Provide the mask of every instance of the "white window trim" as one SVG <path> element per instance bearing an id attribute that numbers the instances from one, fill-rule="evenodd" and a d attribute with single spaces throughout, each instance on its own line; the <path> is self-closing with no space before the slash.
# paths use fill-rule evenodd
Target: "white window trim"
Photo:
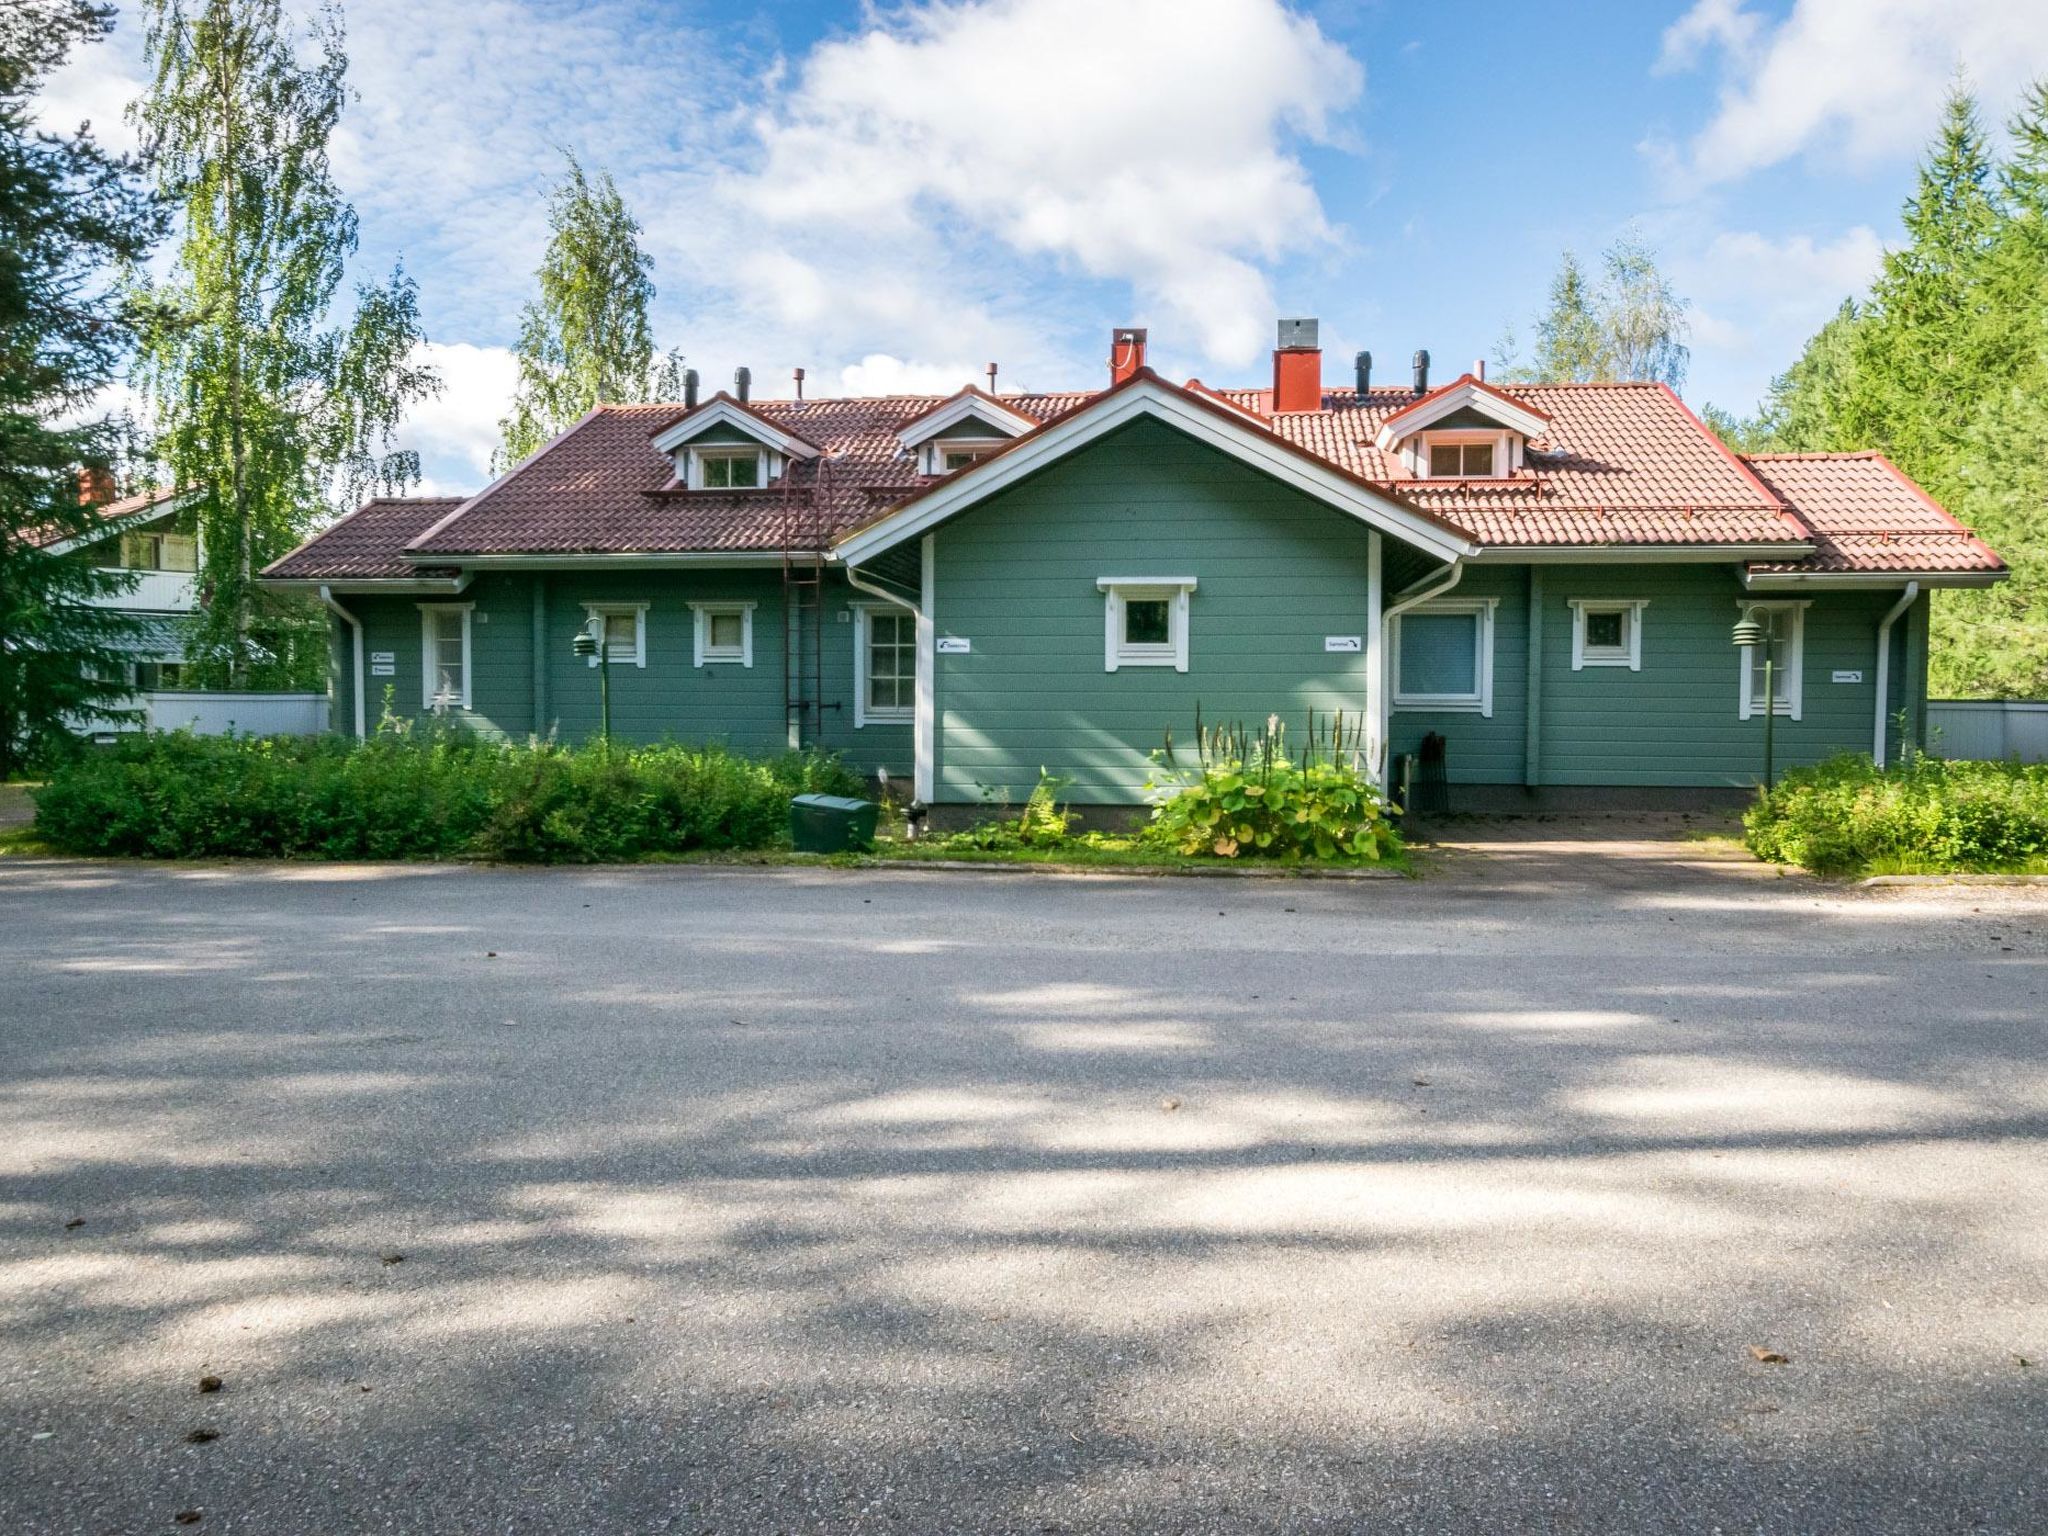
<path id="1" fill-rule="evenodd" d="M 959 472 L 946 470 L 944 463 L 945 454 L 952 451 L 975 450 L 983 457 L 1006 445 L 1009 439 L 994 436 L 985 438 L 956 437 L 947 439 L 933 438 L 923 445 L 924 462 L 921 466 L 922 472 L 935 475 Z"/>
<path id="2" fill-rule="evenodd" d="M 1574 598 L 1567 601 L 1574 611 L 1572 669 L 1578 671 L 1590 667 L 1624 667 L 1632 671 L 1641 672 L 1641 645 L 1644 611 L 1648 605 L 1648 599 Z M 1623 613 L 1626 630 L 1622 646 L 1612 650 L 1590 648 L 1586 639 L 1588 613 Z"/>
<path id="3" fill-rule="evenodd" d="M 736 444 L 718 443 L 689 448 L 687 456 L 687 487 L 694 490 L 741 491 L 767 489 L 778 464 L 777 456 L 764 447 Z M 733 460 L 753 457 L 757 464 L 757 484 L 750 487 L 711 487 L 706 484 L 704 464 L 710 459 Z"/>
<path id="4" fill-rule="evenodd" d="M 453 702 L 465 712 L 472 707 L 473 651 L 472 647 L 473 603 L 421 603 L 416 605 L 421 614 L 422 634 L 422 710 L 434 709 L 436 697 L 435 636 L 433 623 L 435 616 L 453 611 L 462 614 L 462 687 L 460 699 Z"/>
<path id="5" fill-rule="evenodd" d="M 1102 577 L 1097 580 L 1098 589 L 1105 594 L 1105 671 L 1113 673 L 1124 667 L 1171 667 L 1184 674 L 1189 670 L 1189 595 L 1197 586 L 1197 578 L 1190 576 L 1170 577 Z M 1159 646 L 1134 647 L 1124 644 L 1124 604 L 1131 599 L 1151 600 L 1166 599 L 1169 604 L 1169 642 Z"/>
<path id="6" fill-rule="evenodd" d="M 1737 599 L 1738 617 L 1746 615 L 1752 610 L 1790 610 L 1793 616 L 1790 636 L 1786 646 L 1789 655 L 1781 656 L 1784 702 L 1773 707 L 1777 715 L 1797 721 L 1803 717 L 1803 673 L 1804 619 L 1811 600 L 1789 601 L 1760 601 Z M 1762 713 L 1753 696 L 1751 648 L 1739 648 L 1739 719 L 1747 720 Z"/>
<path id="7" fill-rule="evenodd" d="M 1404 455 L 1411 474 L 1420 479 L 1496 479 L 1507 478 L 1522 467 L 1522 437 L 1508 430 L 1462 428 L 1421 432 L 1408 439 L 1404 447 Z M 1430 468 L 1430 450 L 1433 445 L 1467 444 L 1468 443 L 1492 443 L 1494 469 L 1491 477 L 1435 477 Z"/>
<path id="8" fill-rule="evenodd" d="M 635 637 L 631 654 L 614 653 L 608 658 L 613 665 L 628 664 L 643 668 L 646 664 L 646 642 L 648 602 L 635 602 L 587 603 L 583 605 L 587 616 L 586 626 L 599 643 L 603 644 L 604 627 L 600 621 L 604 618 L 632 614 L 635 619 Z M 594 654 L 587 663 L 592 667 L 598 666 L 598 658 Z"/>
<path id="9" fill-rule="evenodd" d="M 877 611 L 887 611 L 915 621 L 918 613 L 910 605 L 876 601 L 853 603 L 855 644 L 854 665 L 855 693 L 854 725 L 858 729 L 873 724 L 890 726 L 915 722 L 916 704 L 884 708 L 871 707 L 868 702 L 869 639 L 871 620 Z M 916 685 L 916 639 L 913 630 L 913 690 Z"/>
<path id="10" fill-rule="evenodd" d="M 1445 598 L 1425 602 L 1394 616 L 1390 627 L 1391 701 L 1394 708 L 1447 712 L 1473 712 L 1491 719 L 1493 712 L 1494 611 L 1499 599 L 1491 598 Z M 1475 627 L 1475 670 L 1476 692 L 1472 694 L 1424 694 L 1405 691 L 1401 676 L 1401 624 L 1407 613 L 1430 614 L 1475 614 L 1479 621 Z"/>
<path id="11" fill-rule="evenodd" d="M 707 601 L 688 604 L 693 613 L 694 645 L 694 667 L 721 664 L 738 664 L 750 669 L 753 664 L 753 614 L 756 604 L 751 601 Z M 710 643 L 710 617 L 715 614 L 722 615 L 738 613 L 742 619 L 742 643 L 738 654 L 714 650 Z"/>

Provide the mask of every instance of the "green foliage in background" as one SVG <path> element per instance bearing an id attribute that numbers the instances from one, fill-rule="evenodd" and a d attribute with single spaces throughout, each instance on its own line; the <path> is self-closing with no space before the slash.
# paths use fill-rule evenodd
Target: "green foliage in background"
<path id="1" fill-rule="evenodd" d="M 639 245 L 640 229 L 608 172 L 590 178 L 571 155 L 566 174 L 549 195 L 549 244 L 537 275 L 540 298 L 524 307 L 515 354 L 520 374 L 510 414 L 499 425 L 504 442 L 493 463 L 500 473 L 528 457 L 599 403 L 630 403 L 679 398 L 681 356 L 673 351 L 657 359 L 648 310 L 655 293 L 651 259 Z"/>
<path id="2" fill-rule="evenodd" d="M 1681 388 L 1689 363 L 1687 307 L 1662 274 L 1650 248 L 1631 231 L 1603 253 L 1598 280 L 1589 278 L 1574 252 L 1565 251 L 1551 286 L 1545 310 L 1535 323 L 1536 349 L 1526 364 L 1518 360 L 1512 332 L 1497 347 L 1503 378 L 1525 382 L 1602 382 L 1643 379 Z"/>
<path id="3" fill-rule="evenodd" d="M 1789 772 L 1744 815 L 1747 844 L 1759 857 L 1828 874 L 2048 871 L 2048 765 L 1951 761 L 1909 751 L 1898 765 L 1878 770 L 1867 756 L 1850 754 Z"/>
<path id="4" fill-rule="evenodd" d="M 357 217 L 333 180 L 328 146 L 349 96 L 340 13 L 321 9 L 310 30 L 311 62 L 302 60 L 278 0 L 142 0 L 149 84 L 132 112 L 163 199 L 178 215 L 174 263 L 161 283 L 138 278 L 137 291 L 150 313 L 135 367 L 136 382 L 150 405 L 163 481 L 195 490 L 204 555 L 200 581 L 204 607 L 192 653 L 198 679 L 207 686 L 317 686 L 325 663 L 325 620 L 311 604 L 255 587 L 256 572 L 289 550 L 328 512 L 350 509 L 370 493 L 397 494 L 420 478 L 416 456 L 393 448 L 395 429 L 412 403 L 439 392 L 437 376 L 416 361 L 423 337 L 414 283 L 398 268 L 382 284 L 359 284 L 346 320 L 330 319 L 357 236 Z"/>
<path id="5" fill-rule="evenodd" d="M 1377 862 L 1400 855 L 1401 846 L 1386 805 L 1368 777 L 1361 753 L 1360 723 L 1339 715 L 1319 718 L 1311 714 L 1307 744 L 1290 752 L 1281 720 L 1273 715 L 1255 736 L 1236 726 L 1205 730 L 1198 717 L 1196 763 L 1181 765 L 1170 742 L 1155 758 L 1159 771 L 1152 788 L 1172 786 L 1172 792 L 1153 808 L 1153 836 L 1182 854 L 1237 858 Z"/>
<path id="6" fill-rule="evenodd" d="M 79 467 L 109 465 L 115 426 L 91 404 L 113 378 L 131 333 L 116 281 L 122 266 L 143 259 L 163 226 L 132 162 L 106 153 L 86 132 L 49 134 L 33 122 L 34 95 L 75 46 L 97 43 L 112 27 L 112 8 L 68 0 L 16 0 L 0 12 L 0 780 L 68 745 L 70 721 L 89 712 L 119 719 L 125 656 L 120 646 L 132 623 L 103 602 L 132 582 L 50 549 L 94 530 L 97 511 L 81 504 Z"/>
<path id="7" fill-rule="evenodd" d="M 2013 578 L 1987 591 L 1938 591 L 1932 607 L 1930 691 L 1937 697 L 2048 697 L 2048 81 L 2028 90 L 2010 126 L 2007 156 L 1995 159 L 1970 96 L 1952 93 L 1904 214 L 1906 243 L 1888 254 L 1869 295 L 1844 304 L 1773 387 L 1759 415 L 1744 422 L 1713 411 L 1710 424 L 1743 451 L 1881 450 L 2007 559 Z"/>
<path id="8" fill-rule="evenodd" d="M 764 849 L 785 838 L 790 798 L 799 793 L 860 794 L 862 782 L 831 757 L 795 753 L 763 762 L 717 748 L 521 745 L 492 742 L 462 730 L 423 727 L 382 731 L 361 745 L 342 738 L 223 738 L 174 733 L 140 735 L 62 766 L 36 794 L 38 836 L 71 853 L 155 857 L 281 857 L 327 859 L 488 859 L 525 862 L 604 862 L 711 849 Z"/>

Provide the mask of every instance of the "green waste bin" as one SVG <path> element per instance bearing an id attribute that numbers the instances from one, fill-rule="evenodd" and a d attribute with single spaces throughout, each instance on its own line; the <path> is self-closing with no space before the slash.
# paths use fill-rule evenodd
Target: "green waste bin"
<path id="1" fill-rule="evenodd" d="M 790 829 L 793 847 L 800 852 L 829 854 L 849 850 L 864 851 L 873 845 L 879 810 L 878 804 L 866 800 L 811 794 L 794 797 L 790 811 Z"/>

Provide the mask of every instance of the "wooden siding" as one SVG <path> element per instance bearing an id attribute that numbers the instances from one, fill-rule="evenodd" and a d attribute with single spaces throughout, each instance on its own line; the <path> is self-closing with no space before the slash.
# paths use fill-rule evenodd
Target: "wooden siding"
<path id="1" fill-rule="evenodd" d="M 1741 659 L 1729 640 L 1742 601 L 1763 600 L 1744 593 L 1734 565 L 1543 566 L 1537 763 L 1529 774 L 1526 703 L 1529 567 L 1473 567 L 1455 591 L 1457 597 L 1496 595 L 1494 717 L 1395 710 L 1389 727 L 1393 752 L 1415 751 L 1427 730 L 1446 737 L 1448 775 L 1454 783 L 1593 786 L 1742 786 L 1761 778 L 1763 717 L 1739 718 Z M 1846 751 L 1869 752 L 1874 734 L 1876 627 L 1896 592 L 1813 592 L 1806 612 L 1801 719 L 1777 718 L 1774 747 L 1780 768 Z M 1644 599 L 1641 672 L 1619 667 L 1571 668 L 1575 599 Z M 1891 708 L 1923 708 L 1924 682 L 1909 655 L 1909 625 L 1925 620 L 1918 608 L 1894 626 Z M 1833 682 L 1835 671 L 1860 672 L 1859 683 Z"/>
<path id="2" fill-rule="evenodd" d="M 456 602 L 473 602 L 471 708 L 462 717 L 480 732 L 516 738 L 553 731 L 563 740 L 583 741 L 599 731 L 598 679 L 589 663 L 574 656 L 570 645 L 589 604 L 648 604 L 644 667 L 614 661 L 611 670 L 613 729 L 620 740 L 722 743 L 752 754 L 778 753 L 788 747 L 781 626 L 784 614 L 780 569 L 695 571 L 496 573 L 480 576 Z M 906 724 L 854 726 L 852 598 L 857 597 L 836 574 L 827 580 L 823 621 L 823 747 L 843 752 L 857 772 L 909 776 L 912 728 Z M 393 651 L 396 675 L 366 678 L 370 726 L 374 730 L 389 684 L 396 714 L 410 718 L 423 712 L 420 613 L 417 598 L 353 596 L 342 601 L 364 621 L 366 652 Z M 753 601 L 753 666 L 720 663 L 694 667 L 694 602 Z M 547 629 L 535 644 L 536 583 L 542 586 Z M 336 728 L 350 728 L 346 684 L 337 690 Z M 536 717 L 535 663 L 543 666 L 542 713 Z"/>
<path id="3" fill-rule="evenodd" d="M 935 755 L 935 797 L 942 802 L 1019 801 L 1035 786 L 1041 766 L 1067 783 L 1063 793 L 1075 803 L 1126 803 L 1143 799 L 1152 753 L 1170 729 L 1178 745 L 1190 747 L 1197 704 L 1208 722 L 1243 721 L 1249 728 L 1276 711 L 1298 735 L 1311 709 L 1360 715 L 1366 700 L 1365 655 L 1324 652 L 1325 635 L 1364 635 L 1368 600 L 1367 529 L 1356 521 L 1156 422 L 1144 420 L 1109 436 L 966 512 L 935 534 L 936 634 L 969 640 L 971 653 L 935 656 L 939 738 Z M 1199 583 L 1189 602 L 1189 672 L 1147 666 L 1105 671 L 1105 600 L 1098 577 L 1194 576 Z"/>

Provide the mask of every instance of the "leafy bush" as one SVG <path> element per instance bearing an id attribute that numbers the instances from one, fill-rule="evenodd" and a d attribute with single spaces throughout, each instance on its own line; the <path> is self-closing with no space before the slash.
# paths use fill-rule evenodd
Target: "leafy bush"
<path id="1" fill-rule="evenodd" d="M 1197 716 L 1198 762 L 1184 771 L 1174 756 L 1171 740 L 1157 757 L 1165 780 L 1181 786 L 1153 809 L 1152 835 L 1184 855 L 1377 862 L 1399 854 L 1401 846 L 1386 805 L 1366 774 L 1357 733 L 1348 738 L 1341 714 L 1320 722 L 1311 714 L 1308 745 L 1290 756 L 1279 717 L 1270 717 L 1256 738 L 1235 727 L 1205 732 Z"/>
<path id="2" fill-rule="evenodd" d="M 1768 861 L 1800 865 L 1820 873 L 2000 871 L 2033 868 L 2048 862 L 2048 765 L 1954 761 L 1909 752 L 1897 766 L 1879 770 L 1868 756 L 1849 754 L 1788 773 L 1744 815 L 1749 849 Z"/>
<path id="3" fill-rule="evenodd" d="M 198 737 L 188 733 L 144 734 L 65 764 L 37 794 L 37 833 L 54 845 L 79 853 L 175 857 L 440 858 L 469 857 L 542 862 L 612 861 L 696 849 L 759 848 L 784 835 L 790 797 L 800 793 L 861 794 L 863 785 L 833 757 L 793 753 L 767 761 L 671 744 L 582 748 L 497 743 L 460 730 L 383 731 L 360 745 L 341 738 Z"/>
<path id="4" fill-rule="evenodd" d="M 1039 779 L 1019 814 L 982 822 L 970 828 L 943 836 L 940 840 L 950 848 L 998 852 L 1056 849 L 1069 844 L 1074 816 L 1057 802 L 1064 781 L 1051 776 L 1042 766 Z"/>

